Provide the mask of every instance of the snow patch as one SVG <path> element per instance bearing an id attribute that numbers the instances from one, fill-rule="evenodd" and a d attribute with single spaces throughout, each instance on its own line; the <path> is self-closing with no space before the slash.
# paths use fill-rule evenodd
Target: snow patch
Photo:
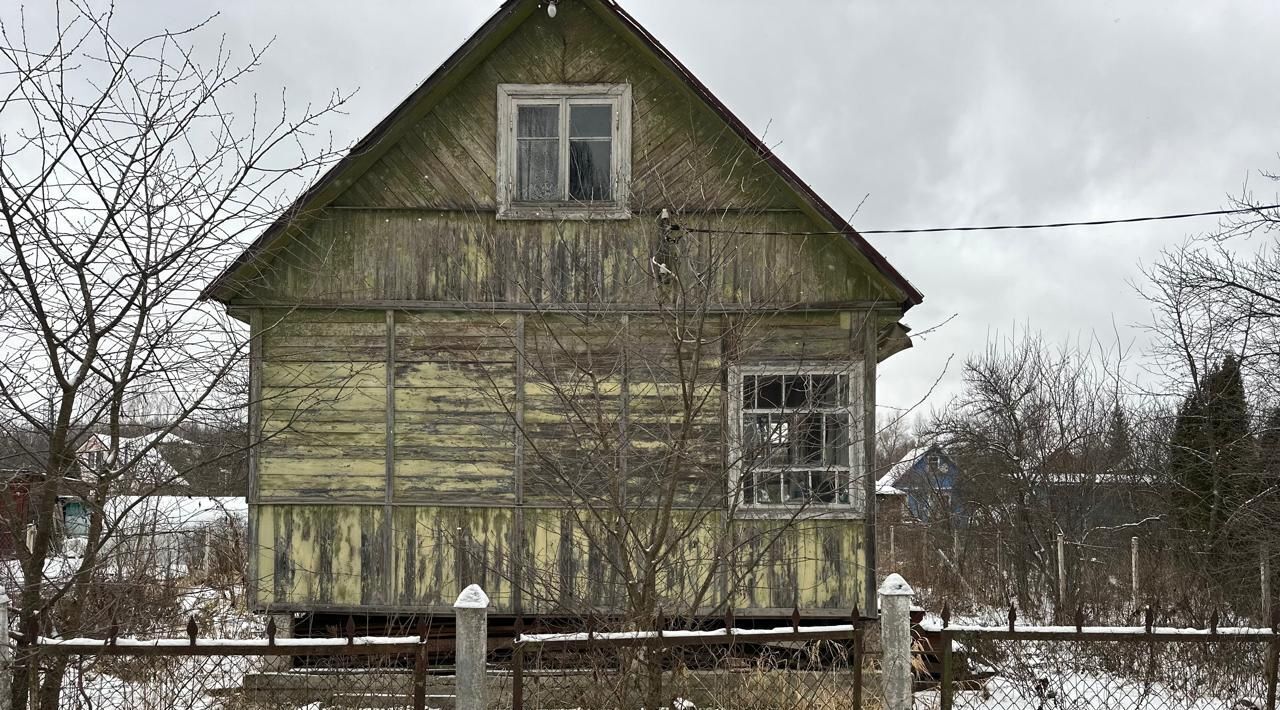
<path id="1" fill-rule="evenodd" d="M 489 607 L 490 603 L 490 599 L 484 591 L 479 585 L 473 584 L 465 588 L 460 594 L 454 604 L 454 608 L 463 609 L 485 609 Z"/>
<path id="2" fill-rule="evenodd" d="M 914 594 L 914 591 L 902 576 L 896 573 L 891 573 L 883 582 L 878 591 L 880 595 L 887 596 L 909 596 Z"/>

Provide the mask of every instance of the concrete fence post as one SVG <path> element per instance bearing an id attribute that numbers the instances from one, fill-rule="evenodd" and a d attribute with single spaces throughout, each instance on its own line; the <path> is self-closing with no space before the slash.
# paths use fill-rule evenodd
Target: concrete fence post
<path id="1" fill-rule="evenodd" d="M 473 584 L 464 589 L 454 604 L 456 619 L 455 672 L 456 682 L 456 710 L 487 710 L 486 664 L 487 650 L 487 617 L 490 600 L 481 587 Z"/>
<path id="2" fill-rule="evenodd" d="M 912 695 L 913 680 L 911 660 L 912 656 L 911 607 L 914 592 L 910 585 L 897 573 L 888 576 L 879 588 L 882 649 L 882 686 L 887 710 L 911 710 L 913 704 Z"/>
<path id="3" fill-rule="evenodd" d="M 0 710 L 11 710 L 11 699 L 13 669 L 15 657 L 14 649 L 11 643 L 9 623 L 9 599 L 3 590 L 0 590 Z"/>

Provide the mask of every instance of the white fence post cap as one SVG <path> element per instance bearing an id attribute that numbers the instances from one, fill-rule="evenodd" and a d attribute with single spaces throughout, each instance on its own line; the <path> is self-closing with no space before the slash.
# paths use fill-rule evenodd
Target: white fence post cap
<path id="1" fill-rule="evenodd" d="M 458 609 L 485 609 L 489 607 L 490 603 L 490 599 L 481 587 L 475 583 L 465 588 L 457 598 L 453 606 Z"/>
<path id="2" fill-rule="evenodd" d="M 889 575 L 880 586 L 878 591 L 881 596 L 910 596 L 914 594 L 914 590 L 912 588 L 901 575 L 894 573 Z"/>

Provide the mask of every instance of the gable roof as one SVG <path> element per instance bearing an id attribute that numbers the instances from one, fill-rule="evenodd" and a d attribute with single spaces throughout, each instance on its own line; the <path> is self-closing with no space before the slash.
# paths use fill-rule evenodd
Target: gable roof
<path id="1" fill-rule="evenodd" d="M 239 271 L 253 261 L 308 213 L 323 207 L 334 199 L 396 142 L 397 138 L 420 117 L 463 75 L 535 11 L 541 7 L 539 0 L 505 0 L 498 10 L 438 68 L 313 185 L 309 188 L 230 265 L 201 292 L 200 298 L 226 301 Z M 610 20 L 655 57 L 709 107 L 817 214 L 839 232 L 891 283 L 904 294 L 903 310 L 923 302 L 923 295 L 841 216 L 792 170 L 669 51 L 614 0 L 578 0 L 606 19 Z"/>
<path id="2" fill-rule="evenodd" d="M 896 487 L 903 477 L 912 470 L 917 462 L 925 456 L 935 451 L 940 455 L 949 459 L 941 446 L 935 443 L 915 447 L 910 450 L 897 462 L 891 466 L 886 473 L 877 480 L 877 493 L 886 495 L 905 494 Z"/>

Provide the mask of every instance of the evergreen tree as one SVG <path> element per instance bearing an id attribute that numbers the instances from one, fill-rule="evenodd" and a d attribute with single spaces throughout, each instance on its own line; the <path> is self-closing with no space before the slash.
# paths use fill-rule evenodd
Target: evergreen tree
<path id="1" fill-rule="evenodd" d="M 1128 417 L 1118 402 L 1113 407 L 1109 419 L 1105 445 L 1108 467 L 1117 472 L 1126 473 L 1132 468 L 1132 456 L 1133 452 L 1131 431 Z"/>
<path id="2" fill-rule="evenodd" d="M 1215 546 L 1228 539 L 1229 527 L 1236 527 L 1250 520 L 1246 508 L 1261 490 L 1253 439 L 1250 434 L 1248 408 L 1239 363 L 1234 355 L 1227 355 L 1219 368 L 1209 372 L 1198 389 L 1188 394 L 1179 409 L 1170 443 L 1170 471 L 1175 486 L 1174 503 L 1179 520 L 1186 529 L 1207 534 L 1209 544 Z"/>

